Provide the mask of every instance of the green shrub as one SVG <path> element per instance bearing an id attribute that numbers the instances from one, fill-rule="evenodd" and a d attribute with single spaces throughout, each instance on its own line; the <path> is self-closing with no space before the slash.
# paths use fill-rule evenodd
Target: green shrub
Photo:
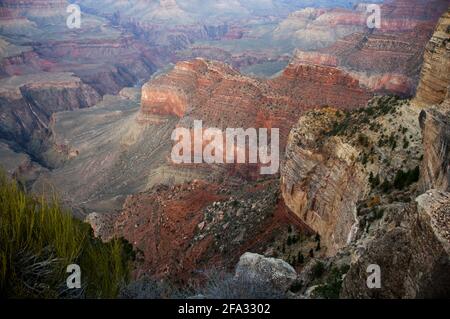
<path id="1" fill-rule="evenodd" d="M 393 184 L 396 189 L 402 190 L 407 187 L 408 187 L 419 180 L 420 174 L 420 169 L 421 168 L 417 167 L 415 169 L 407 171 L 399 170 L 396 175 Z"/>
<path id="2" fill-rule="evenodd" d="M 303 264 L 305 259 L 302 253 L 300 252 L 298 252 L 297 261 L 299 264 Z"/>
<path id="3" fill-rule="evenodd" d="M 90 226 L 72 217 L 70 213 L 61 208 L 56 200 L 50 203 L 27 194 L 13 181 L 8 180 L 4 173 L 0 171 L 0 295 L 7 298 L 71 298 L 76 297 L 109 298 L 116 297 L 121 286 L 127 282 L 132 254 L 131 246 L 121 239 L 116 239 L 108 243 L 104 243 L 94 237 Z M 82 289 L 68 291 L 66 284 L 66 280 L 69 275 L 66 270 L 69 264 L 78 264 L 81 268 Z"/>
<path id="4" fill-rule="evenodd" d="M 322 298 L 329 299 L 338 299 L 342 288 L 343 276 L 347 273 L 349 269 L 349 265 L 345 265 L 339 268 L 335 266 L 328 275 L 325 282 L 317 287 L 314 291 L 314 295 Z"/>
<path id="5" fill-rule="evenodd" d="M 312 268 L 312 274 L 314 278 L 320 278 L 323 274 L 325 271 L 325 266 L 323 262 L 319 261 L 317 263 L 316 262 Z"/>
<path id="6" fill-rule="evenodd" d="M 369 183 L 371 184 L 372 188 L 375 188 L 379 186 L 380 184 L 380 179 L 378 174 L 374 177 L 373 173 L 371 171 L 369 178 Z"/>

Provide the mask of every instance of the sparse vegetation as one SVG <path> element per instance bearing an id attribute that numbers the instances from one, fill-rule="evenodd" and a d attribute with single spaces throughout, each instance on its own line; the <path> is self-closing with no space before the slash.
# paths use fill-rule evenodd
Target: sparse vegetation
<path id="1" fill-rule="evenodd" d="M 415 169 L 404 171 L 402 169 L 398 170 L 392 182 L 390 182 L 386 178 L 380 186 L 381 192 L 387 193 L 393 189 L 402 190 L 406 189 L 413 184 L 419 181 L 420 175 L 420 168 L 418 165 Z"/>
<path id="2" fill-rule="evenodd" d="M 378 173 L 375 177 L 372 171 L 369 176 L 369 182 L 372 188 L 375 188 L 379 186 L 380 184 L 380 179 Z"/>
<path id="3" fill-rule="evenodd" d="M 315 263 L 312 269 L 312 274 L 314 278 L 319 278 L 324 274 L 325 270 L 325 266 L 323 262 L 319 261 L 316 263 Z"/>
<path id="4" fill-rule="evenodd" d="M 370 147 L 370 139 L 362 133 L 356 135 L 362 126 L 367 126 L 372 131 L 377 132 L 382 130 L 382 125 L 376 122 L 375 119 L 390 114 L 395 115 L 398 111 L 398 107 L 401 101 L 397 96 L 383 96 L 372 99 L 369 103 L 367 107 L 356 110 L 352 112 L 345 112 L 343 117 L 341 113 L 336 113 L 337 119 L 330 130 L 325 134 L 328 136 L 349 136 L 353 135 L 356 136 L 356 142 L 360 145 L 366 147 Z M 378 144 L 381 146 L 388 144 L 395 149 L 396 145 L 395 134 L 391 137 L 385 137 L 388 139 L 384 141 L 384 136 L 381 137 Z"/>
<path id="5" fill-rule="evenodd" d="M 408 171 L 399 170 L 396 175 L 393 184 L 396 189 L 402 190 L 407 187 L 418 181 L 420 176 L 420 169 L 418 165 L 416 168 Z"/>
<path id="6" fill-rule="evenodd" d="M 202 295 L 209 299 L 279 299 L 286 298 L 284 292 L 278 290 L 270 284 L 242 276 L 236 277 L 231 274 L 216 273 L 212 276 L 209 276 L 206 285 L 197 292 L 196 295 Z"/>
<path id="7" fill-rule="evenodd" d="M 343 276 L 347 273 L 349 269 L 349 265 L 345 265 L 341 267 L 333 267 L 329 274 L 328 274 L 324 284 L 322 284 L 314 290 L 314 294 L 318 297 L 329 299 L 338 299 L 342 288 Z"/>

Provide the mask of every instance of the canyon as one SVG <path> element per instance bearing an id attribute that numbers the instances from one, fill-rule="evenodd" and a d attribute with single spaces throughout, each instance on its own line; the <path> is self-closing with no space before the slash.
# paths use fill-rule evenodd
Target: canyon
<path id="1" fill-rule="evenodd" d="M 133 279 L 147 277 L 182 285 L 204 278 L 206 270 L 215 269 L 232 272 L 244 253 L 250 252 L 287 261 L 304 281 L 291 298 L 311 298 L 318 284 L 309 274 L 316 263 L 325 264 L 322 280 L 338 265 L 349 266 L 339 295 L 344 298 L 406 298 L 447 296 L 449 290 L 437 283 L 448 282 L 449 230 L 449 73 L 449 1 L 391 0 L 380 3 L 383 14 L 381 29 L 368 29 L 366 6 L 360 1 L 303 1 L 265 1 L 256 7 L 252 1 L 109 1 L 78 1 L 83 13 L 81 30 L 65 27 L 67 0 L 0 1 L 0 165 L 32 192 L 50 197 L 55 194 L 76 217 L 90 223 L 96 235 L 104 240 L 122 236 L 132 244 L 137 256 Z M 193 130 L 195 121 L 202 120 L 204 127 L 280 129 L 281 173 L 263 177 L 260 164 L 177 164 L 171 160 L 172 134 L 177 127 Z M 367 264 L 376 262 L 382 267 L 386 285 L 381 291 L 369 291 L 364 284 Z M 395 259 L 395 269 L 388 266 Z"/>
<path id="2" fill-rule="evenodd" d="M 448 94 L 449 82 L 447 70 L 438 76 L 432 69 L 448 70 L 449 53 L 447 44 L 449 37 L 448 11 L 441 18 L 427 47 L 416 97 L 412 101 L 372 100 L 367 108 L 345 115 L 334 109 L 315 111 L 302 116 L 290 134 L 281 177 L 282 194 L 287 206 L 309 226 L 320 234 L 331 264 L 350 262 L 349 270 L 343 280 L 342 298 L 432 298 L 448 296 L 449 231 L 448 154 Z M 382 289 L 372 290 L 365 285 L 367 266 L 373 263 L 381 267 L 384 279 Z M 401 183 L 400 175 L 414 173 L 407 184 Z M 403 150 L 396 140 L 404 141 Z M 384 138 L 391 135 L 390 142 Z"/>

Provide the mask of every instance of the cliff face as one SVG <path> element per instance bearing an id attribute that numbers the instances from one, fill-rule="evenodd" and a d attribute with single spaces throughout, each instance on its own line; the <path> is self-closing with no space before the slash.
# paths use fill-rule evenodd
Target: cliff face
<path id="1" fill-rule="evenodd" d="M 362 32 L 365 27 L 365 15 L 355 11 L 335 9 L 319 9 L 307 8 L 290 14 L 286 19 L 281 22 L 271 35 L 275 40 L 288 42 L 294 47 L 301 48 L 305 50 L 317 50 L 328 46 L 345 36 L 355 32 Z"/>
<path id="2" fill-rule="evenodd" d="M 450 57 L 448 50 L 449 21 L 447 12 L 440 20 L 433 36 L 427 46 L 416 98 L 411 105 L 411 109 L 422 109 L 419 120 L 422 136 L 422 146 L 424 155 L 420 171 L 420 179 L 415 193 L 420 195 L 414 200 L 385 207 L 387 213 L 377 227 L 367 236 L 357 243 L 365 248 L 353 254 L 354 261 L 344 281 L 342 297 L 356 298 L 447 298 L 450 294 L 450 276 L 448 270 L 450 266 L 450 232 L 449 153 L 450 133 L 449 129 L 448 90 L 450 83 L 448 72 Z M 364 272 L 369 264 L 375 264 L 381 266 L 382 276 L 382 288 L 375 290 L 366 288 L 364 282 L 367 276 Z"/>
<path id="3" fill-rule="evenodd" d="M 450 128 L 449 113 L 443 113 L 439 110 L 433 109 L 429 109 L 421 112 L 420 121 L 423 134 L 423 138 L 425 154 L 421 169 L 421 187 L 423 191 L 430 189 L 437 189 L 445 191 L 450 191 Z"/>
<path id="4" fill-rule="evenodd" d="M 320 234 L 327 253 L 332 254 L 347 245 L 351 238 L 352 228 L 356 221 L 356 204 L 364 195 L 367 190 L 365 175 L 361 173 L 362 166 L 354 161 L 358 156 L 358 152 L 355 148 L 338 137 L 327 139 L 322 142 L 316 143 L 323 139 L 324 132 L 330 131 L 334 122 L 338 120 L 337 111 L 332 109 L 327 109 L 322 111 L 314 112 L 301 117 L 298 123 L 291 131 L 288 141 L 284 163 L 281 173 L 282 191 L 286 205 L 302 220 L 309 226 Z"/>
<path id="5" fill-rule="evenodd" d="M 0 1 L 0 27 L 2 34 L 0 41 L 0 77 L 2 84 L 0 96 L 0 136 L 19 150 L 26 152 L 42 161 L 48 144 L 49 126 L 52 115 L 57 112 L 74 110 L 89 107 L 99 102 L 104 94 L 116 94 L 124 87 L 134 86 L 138 82 L 149 78 L 156 68 L 154 62 L 155 52 L 122 30 L 115 29 L 106 23 L 104 19 L 91 15 L 82 16 L 82 29 L 69 29 L 66 25 L 68 1 L 33 1 Z"/>
<path id="6" fill-rule="evenodd" d="M 440 20 L 431 40 L 426 47 L 421 75 L 421 79 L 418 87 L 415 101 L 417 105 L 422 106 L 441 104 L 446 98 L 450 99 L 449 83 L 450 79 L 450 9 L 443 16 Z M 450 102 L 447 101 L 448 106 Z"/>
<path id="7" fill-rule="evenodd" d="M 450 202 L 449 193 L 443 193 L 436 191 L 430 191 L 418 198 L 416 203 L 401 205 L 389 210 L 379 229 L 373 233 L 373 237 L 367 245 L 361 255 L 351 267 L 344 281 L 341 297 L 346 298 L 379 298 L 383 299 L 398 298 L 447 298 L 450 293 L 450 275 L 448 271 L 450 264 L 449 260 L 450 246 L 449 228 Z M 369 289 L 366 284 L 367 274 L 366 269 L 371 264 L 376 264 L 381 267 L 382 289 Z"/>
<path id="8" fill-rule="evenodd" d="M 280 239 L 285 237 L 288 229 L 289 216 L 277 202 L 277 182 L 273 181 L 250 185 L 214 184 L 197 181 L 173 186 L 157 186 L 147 192 L 131 196 L 126 200 L 124 207 L 114 224 L 113 234 L 123 236 L 142 252 L 142 261 L 137 272 L 137 276 L 147 273 L 156 278 L 167 278 L 185 281 L 194 280 L 202 276 L 197 270 L 202 269 L 221 268 L 232 269 L 242 254 L 248 250 L 257 251 L 262 253 L 274 246 Z"/>
<path id="9" fill-rule="evenodd" d="M 356 221 L 356 205 L 366 197 L 369 190 L 367 183 L 369 172 L 353 160 L 361 155 L 361 145 L 349 145 L 348 135 L 345 139 L 326 137 L 323 133 L 331 130 L 332 123 L 340 120 L 331 112 L 302 117 L 295 128 L 291 132 L 288 142 L 285 162 L 282 169 L 282 190 L 287 205 L 303 220 L 322 235 L 332 254 L 347 245 L 352 227 Z M 347 40 L 353 39 L 357 44 L 354 49 L 343 41 L 324 51 L 327 54 L 297 52 L 295 61 L 326 65 L 337 65 L 346 66 L 356 70 L 366 70 L 372 72 L 392 72 L 382 76 L 369 75 L 356 72 L 352 75 L 362 83 L 375 90 L 392 90 L 400 92 L 411 92 L 411 84 L 405 75 L 403 79 L 400 74 L 411 75 L 406 66 L 420 53 L 420 45 L 411 41 L 412 33 L 409 31 L 402 34 L 383 35 L 375 33 L 356 41 L 357 35 L 350 36 Z M 440 189 L 446 189 L 448 182 L 448 129 L 446 117 L 429 111 L 421 116 L 421 123 L 424 137 L 425 159 L 422 165 L 423 187 L 428 189 L 438 185 Z M 441 19 L 435 35 L 427 47 L 421 82 L 416 96 L 419 101 L 426 93 L 442 103 L 447 93 L 449 72 L 441 72 L 448 69 L 449 56 L 446 48 L 448 36 L 448 13 Z M 403 121 L 418 134 L 418 111 L 410 110 L 407 118 L 403 113 Z M 400 2 L 388 4 L 388 16 L 407 16 L 406 9 Z M 413 11 L 412 19 L 423 20 L 430 18 L 427 10 L 418 10 L 424 7 L 424 3 L 418 3 Z M 372 56 L 369 60 L 363 54 Z M 428 105 L 436 101 L 427 101 Z"/>
<path id="10" fill-rule="evenodd" d="M 417 90 L 417 94 L 414 102 L 415 106 L 423 108 L 420 118 L 420 123 L 422 130 L 424 147 L 426 151 L 421 171 L 421 186 L 424 191 L 433 188 L 448 191 L 450 184 L 450 171 L 449 167 L 450 163 L 450 124 L 449 120 L 450 112 L 450 49 L 449 45 L 450 37 L 450 11 L 447 11 L 440 20 L 434 33 L 426 49 L 420 82 Z"/>
<path id="11" fill-rule="evenodd" d="M 145 120 L 145 116 L 158 115 L 174 115 L 181 118 L 181 124 L 190 127 L 193 120 L 201 119 L 205 126 L 223 128 L 230 127 L 241 128 L 280 128 L 282 147 L 285 143 L 288 133 L 294 122 L 295 116 L 311 108 L 329 105 L 344 109 L 353 109 L 364 105 L 371 96 L 370 92 L 360 87 L 359 82 L 350 75 L 334 67 L 321 66 L 299 62 L 291 63 L 280 76 L 271 80 L 260 80 L 244 76 L 235 70 L 222 63 L 200 59 L 195 59 L 190 61 L 177 63 L 173 70 L 152 80 L 144 85 L 141 103 L 141 118 Z M 317 89 L 320 85 L 322 94 L 317 95 Z"/>
<path id="12" fill-rule="evenodd" d="M 1 80 L 0 101 L 1 108 L 0 113 L 1 118 L 0 123 L 0 137 L 4 139 L 13 141 L 16 147 L 22 148 L 39 158 L 42 150 L 37 146 L 43 142 L 47 134 L 51 116 L 55 112 L 72 110 L 89 107 L 98 102 L 101 98 L 97 92 L 79 79 L 68 73 L 53 73 L 49 74 L 40 74 L 14 77 Z M 19 127 L 16 122 L 20 123 Z"/>
<path id="13" fill-rule="evenodd" d="M 403 96 L 413 96 L 419 79 L 419 74 L 423 57 L 424 48 L 433 32 L 436 23 L 441 14 L 448 8 L 448 1 L 433 1 L 433 5 L 424 1 L 407 1 L 398 0 L 385 2 L 381 8 L 382 17 L 380 29 L 358 31 L 339 38 L 328 47 L 320 50 L 321 52 L 335 57 L 340 67 L 349 70 L 365 85 L 380 93 L 391 93 Z M 365 11 L 365 5 L 359 5 L 358 10 L 362 15 Z"/>
<path id="14" fill-rule="evenodd" d="M 355 240 L 360 223 L 361 203 L 376 198 L 375 202 L 380 201 L 375 189 L 384 181 L 393 181 L 398 170 L 411 170 L 420 163 L 420 130 L 417 120 L 419 112 L 400 102 L 386 98 L 376 98 L 369 103 L 366 110 L 352 111 L 346 114 L 334 109 L 326 109 L 309 112 L 301 117 L 290 133 L 281 170 L 281 186 L 283 197 L 288 207 L 311 228 L 320 234 L 323 246 L 327 254 L 331 256 Z M 409 149 L 396 144 L 395 140 L 407 141 Z M 396 115 L 402 114 L 403 120 L 401 124 L 393 121 Z M 375 175 L 379 185 L 372 185 Z"/>

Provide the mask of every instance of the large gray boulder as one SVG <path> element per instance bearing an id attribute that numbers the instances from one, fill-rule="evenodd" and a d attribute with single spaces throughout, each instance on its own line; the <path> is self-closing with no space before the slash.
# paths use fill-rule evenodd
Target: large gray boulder
<path id="1" fill-rule="evenodd" d="M 271 285 L 276 289 L 286 292 L 297 278 L 297 273 L 293 267 L 281 259 L 269 258 L 253 253 L 245 253 L 241 257 L 236 269 L 235 277 L 239 280 L 252 281 Z"/>

